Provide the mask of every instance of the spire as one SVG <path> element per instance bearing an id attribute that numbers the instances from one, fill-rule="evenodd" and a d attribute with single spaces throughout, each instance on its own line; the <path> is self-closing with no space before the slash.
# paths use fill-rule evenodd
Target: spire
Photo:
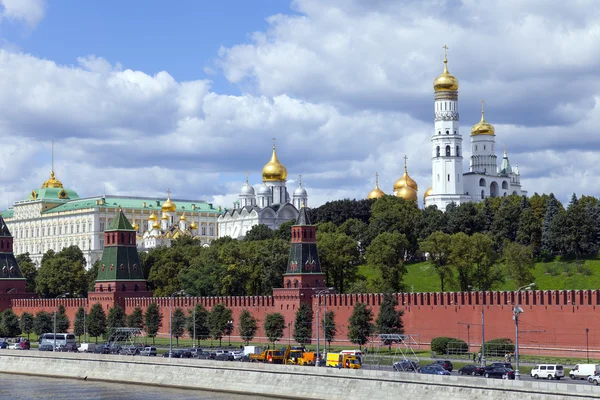
<path id="1" fill-rule="evenodd" d="M 484 107 L 485 101 L 483 100 L 481 100 L 481 122 L 484 122 L 485 121 L 484 116 Z"/>
<path id="2" fill-rule="evenodd" d="M 249 174 L 247 170 L 245 173 L 245 184 L 248 185 L 249 185 L 248 180 L 248 178 Z"/>
<path id="3" fill-rule="evenodd" d="M 448 72 L 447 63 L 448 63 L 447 56 L 447 52 L 448 48 L 445 44 L 443 47 L 444 51 L 444 73 L 450 73 Z"/>
<path id="4" fill-rule="evenodd" d="M 375 175 L 376 177 L 376 188 L 379 188 L 378 183 L 378 173 L 377 171 Z"/>
<path id="5" fill-rule="evenodd" d="M 307 210 L 303 201 L 301 206 L 297 220 L 295 225 L 299 226 L 304 225 L 311 225 L 307 214 Z"/>
<path id="6" fill-rule="evenodd" d="M 298 175 L 299 179 L 299 188 L 302 188 L 302 175 L 300 174 Z"/>
<path id="7" fill-rule="evenodd" d="M 131 231 L 135 230 L 122 211 L 123 210 L 119 207 L 118 211 L 118 215 L 112 221 L 106 230 L 107 231 Z"/>

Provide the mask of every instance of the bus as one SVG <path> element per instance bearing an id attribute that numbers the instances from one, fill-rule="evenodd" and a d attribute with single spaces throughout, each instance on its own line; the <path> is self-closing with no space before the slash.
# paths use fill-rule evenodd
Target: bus
<path id="1" fill-rule="evenodd" d="M 55 344 L 57 348 L 64 347 L 68 345 L 76 345 L 76 339 L 74 334 L 66 333 L 56 333 L 56 339 L 54 333 L 44 333 L 39 337 L 38 341 L 39 345 L 49 345 L 54 346 Z"/>

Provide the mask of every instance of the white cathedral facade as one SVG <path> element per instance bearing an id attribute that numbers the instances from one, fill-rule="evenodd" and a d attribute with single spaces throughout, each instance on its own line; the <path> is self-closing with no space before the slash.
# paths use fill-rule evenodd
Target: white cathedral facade
<path id="1" fill-rule="evenodd" d="M 303 188 L 301 178 L 299 182 L 299 186 L 294 190 L 293 197 L 290 196 L 286 186 L 287 170 L 284 165 L 279 162 L 274 144 L 270 161 L 263 167 L 262 174 L 263 183 L 256 192 L 254 187 L 249 184 L 247 175 L 246 180 L 240 191 L 239 198 L 234 204 L 233 208 L 222 213 L 218 218 L 218 237 L 228 236 L 237 239 L 243 238 L 253 226 L 263 224 L 272 229 L 277 229 L 282 223 L 297 219 L 301 205 L 308 206 L 308 192 Z"/>
<path id="2" fill-rule="evenodd" d="M 463 140 L 459 126 L 458 95 L 458 80 L 448 72 L 446 57 L 444 57 L 444 72 L 434 80 L 435 99 L 434 104 L 434 132 L 431 140 L 432 174 L 432 186 L 424 195 L 425 207 L 433 205 L 444 211 L 450 203 L 460 204 L 466 202 L 481 202 L 487 197 L 499 197 L 513 194 L 520 195 L 528 194 L 521 187 L 518 166 L 512 169 L 505 150 L 500 168 L 497 163 L 494 127 L 485 121 L 483 108 L 480 122 L 474 125 L 471 130 L 471 152 L 469 172 L 463 173 Z"/>

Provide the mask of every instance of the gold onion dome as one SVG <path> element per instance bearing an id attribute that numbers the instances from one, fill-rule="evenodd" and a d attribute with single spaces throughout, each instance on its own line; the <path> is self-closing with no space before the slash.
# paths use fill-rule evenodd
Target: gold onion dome
<path id="1" fill-rule="evenodd" d="M 159 226 L 158 222 L 155 222 L 154 224 L 153 222 L 152 229 L 160 229 L 160 224 Z"/>
<path id="2" fill-rule="evenodd" d="M 147 218 L 151 221 L 157 221 L 158 219 L 158 218 L 154 211 L 153 211 L 151 215 Z"/>
<path id="3" fill-rule="evenodd" d="M 425 199 L 429 196 L 433 194 L 433 189 L 431 186 L 424 194 L 423 199 L 425 202 Z"/>
<path id="4" fill-rule="evenodd" d="M 190 225 L 190 229 L 194 230 L 198 228 L 198 226 L 195 221 L 191 221 L 193 222 Z"/>
<path id="5" fill-rule="evenodd" d="M 170 193 L 169 191 L 168 198 L 163 204 L 161 208 L 163 212 L 175 212 L 176 210 L 176 204 L 171 201 L 170 197 Z"/>
<path id="6" fill-rule="evenodd" d="M 52 170 L 50 175 L 50 179 L 49 179 L 42 184 L 42 188 L 63 188 L 63 186 L 61 182 L 57 179 L 55 177 L 54 171 Z"/>
<path id="7" fill-rule="evenodd" d="M 263 167 L 262 171 L 262 175 L 263 181 L 285 181 L 287 177 L 287 170 L 284 165 L 280 163 L 277 157 L 276 152 L 276 148 L 274 144 L 273 146 L 272 157 L 268 163 Z"/>
<path id="8" fill-rule="evenodd" d="M 484 103 L 482 100 L 482 105 L 481 118 L 480 122 L 474 125 L 471 130 L 471 136 L 488 135 L 495 135 L 495 130 L 494 126 L 485 121 L 484 116 Z"/>
<path id="9" fill-rule="evenodd" d="M 448 71 L 447 64 L 446 51 L 448 47 L 444 46 L 445 51 L 444 64 L 444 71 L 435 79 L 433 84 L 435 92 L 446 91 L 457 91 L 459 87 L 458 79 L 452 75 Z"/>
<path id="10" fill-rule="evenodd" d="M 139 229 L 139 225 L 134 221 L 132 225 L 133 229 L 137 231 Z"/>
<path id="11" fill-rule="evenodd" d="M 394 191 L 396 191 L 404 187 L 404 186 L 408 186 L 416 191 L 418 191 L 418 184 L 409 176 L 407 172 L 406 158 L 405 156 L 404 173 L 401 178 L 397 180 L 394 184 Z"/>
<path id="12" fill-rule="evenodd" d="M 417 201 L 418 198 L 417 191 L 412 188 L 408 186 L 404 186 L 396 192 L 396 196 L 408 201 Z"/>
<path id="13" fill-rule="evenodd" d="M 161 219 L 162 220 L 168 220 L 169 218 L 167 214 L 165 213 L 163 213 Z"/>
<path id="14" fill-rule="evenodd" d="M 378 173 L 376 173 L 376 185 L 374 189 L 368 194 L 367 198 L 370 199 L 377 199 L 385 195 L 385 193 L 379 188 L 378 183 Z"/>
<path id="15" fill-rule="evenodd" d="M 180 221 L 187 221 L 187 216 L 186 218 L 185 214 L 182 214 L 180 218 Z"/>

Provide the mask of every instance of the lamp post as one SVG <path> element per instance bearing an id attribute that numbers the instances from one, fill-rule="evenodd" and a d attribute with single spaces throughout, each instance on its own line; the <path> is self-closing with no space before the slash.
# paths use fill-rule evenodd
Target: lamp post
<path id="1" fill-rule="evenodd" d="M 194 305 L 193 312 L 193 348 L 196 348 L 196 305 Z"/>
<path id="2" fill-rule="evenodd" d="M 517 295 L 516 304 L 513 308 L 513 318 L 515 322 L 516 335 L 515 352 L 515 360 L 516 364 L 515 375 L 515 380 L 520 380 L 519 361 L 519 316 L 524 310 L 520 307 L 519 302 L 520 292 L 530 289 L 535 286 L 535 282 L 517 289 Z"/>
<path id="3" fill-rule="evenodd" d="M 316 336 L 317 348 L 317 358 L 315 366 L 319 366 L 319 305 L 320 295 L 335 289 L 333 287 L 329 287 L 321 290 L 316 293 L 317 303 L 316 324 L 317 338 Z M 324 339 L 324 350 L 323 355 L 325 358 L 326 348 L 326 322 L 325 324 L 326 316 L 326 305 L 325 303 L 323 327 Z"/>
<path id="4" fill-rule="evenodd" d="M 288 322 L 288 345 L 292 344 L 291 343 L 291 322 Z"/>
<path id="5" fill-rule="evenodd" d="M 170 311 L 169 318 L 170 332 L 169 353 L 169 357 L 167 358 L 171 359 L 172 357 L 172 301 L 174 296 L 188 295 L 187 294 L 184 290 L 179 290 L 181 291 L 174 292 L 170 297 L 170 301 L 169 310 Z"/>
<path id="6" fill-rule="evenodd" d="M 587 328 L 585 329 L 586 333 L 586 349 L 587 363 L 589 363 L 589 328 Z"/>
<path id="7" fill-rule="evenodd" d="M 229 347 L 231 347 L 231 335 L 233 327 L 233 320 L 230 320 L 228 321 L 227 330 L 229 338 Z"/>
<path id="8" fill-rule="evenodd" d="M 57 351 L 56 350 L 56 329 L 57 309 L 57 302 L 55 299 L 54 307 L 54 311 L 53 330 L 53 352 Z M 57 296 L 56 299 L 63 298 L 70 296 L 70 293 L 64 293 L 62 294 Z"/>

